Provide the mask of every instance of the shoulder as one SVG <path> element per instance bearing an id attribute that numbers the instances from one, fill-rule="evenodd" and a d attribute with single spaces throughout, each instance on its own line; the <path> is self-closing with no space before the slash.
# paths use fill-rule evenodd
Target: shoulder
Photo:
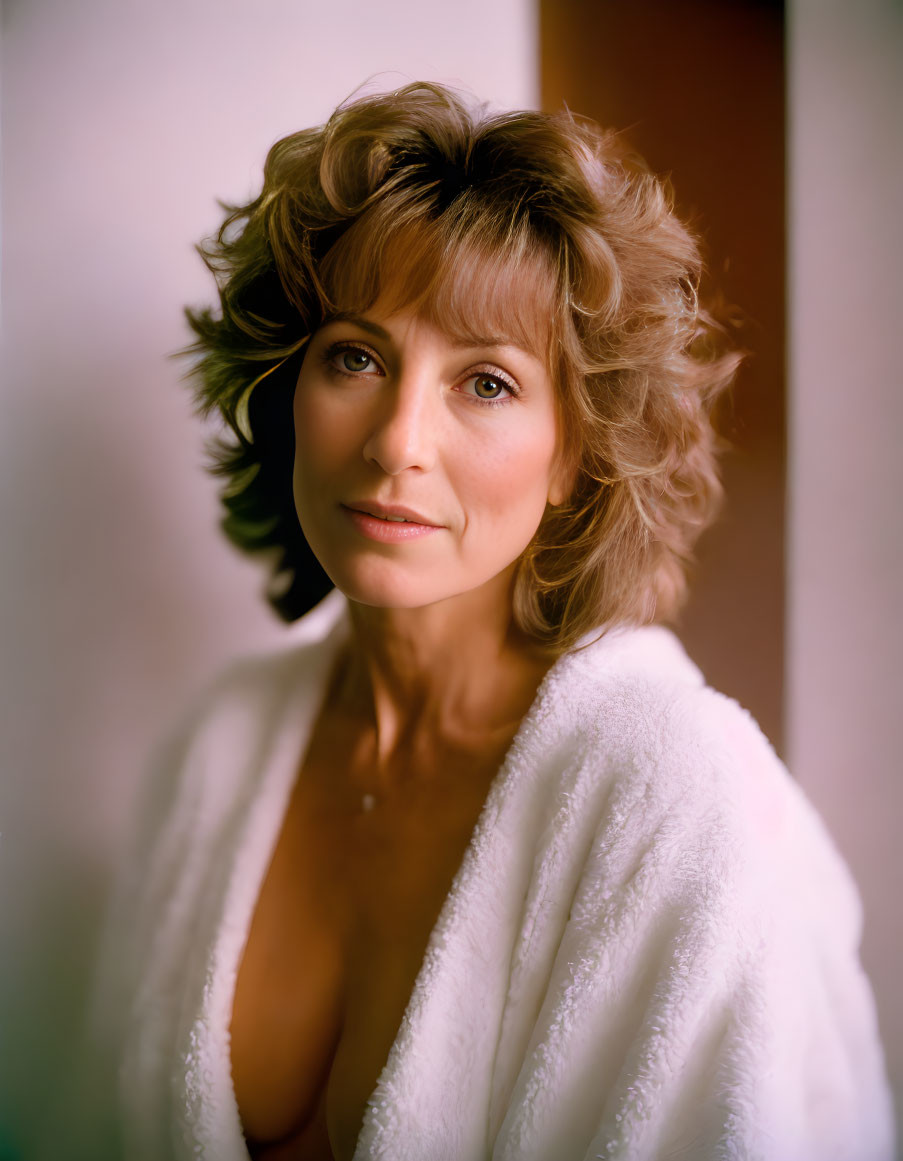
<path id="1" fill-rule="evenodd" d="M 590 741 L 595 739 L 617 753 L 638 776 L 656 784 L 649 789 L 686 791 L 701 786 L 710 787 L 714 771 L 754 766 L 774 770 L 782 764 L 751 714 L 733 699 L 709 687 L 674 632 L 659 626 L 617 629 L 564 658 L 551 673 L 552 697 L 557 703 L 559 729 Z"/>
<path id="2" fill-rule="evenodd" d="M 598 785 L 597 853 L 630 835 L 629 845 L 646 858 L 662 859 L 661 869 L 670 884 L 694 891 L 696 900 L 745 896 L 748 904 L 766 908 L 783 896 L 805 908 L 812 924 L 830 923 L 847 946 L 856 946 L 861 933 L 862 911 L 858 890 L 842 857 L 817 812 L 749 711 L 734 699 L 708 686 L 674 633 L 658 626 L 622 630 L 571 656 L 560 672 L 559 702 L 562 728 L 581 752 Z"/>
<path id="3" fill-rule="evenodd" d="M 249 729 L 255 734 L 266 727 L 273 711 L 284 701 L 298 695 L 298 686 L 308 684 L 304 679 L 317 674 L 331 655 L 333 646 L 344 628 L 347 604 L 341 594 L 335 590 L 287 631 L 282 642 L 273 648 L 233 659 L 202 688 L 182 714 L 170 736 L 164 743 L 164 749 L 182 746 L 205 735 L 216 734 L 228 747 L 243 742 Z"/>
<path id="4" fill-rule="evenodd" d="M 580 764 L 587 787 L 586 801 L 597 810 L 600 836 L 613 818 L 641 844 L 662 832 L 674 837 L 674 851 L 691 844 L 698 849 L 700 871 L 705 865 L 723 872 L 728 862 L 732 879 L 745 872 L 760 879 L 770 877 L 775 859 L 796 865 L 800 860 L 794 848 L 819 849 L 821 861 L 836 867 L 840 859 L 814 811 L 751 714 L 734 699 L 710 687 L 673 632 L 660 626 L 618 629 L 566 657 L 550 672 L 544 728 L 560 749 Z"/>
<path id="5" fill-rule="evenodd" d="M 242 702 L 249 701 L 256 710 L 290 688 L 293 679 L 303 674 L 326 653 L 345 627 L 347 616 L 347 602 L 342 594 L 334 589 L 329 595 L 287 630 L 281 643 L 270 649 L 241 656 L 228 663 L 199 694 L 183 720 L 182 727 L 188 729 L 226 706 L 231 711 Z"/>
<path id="6" fill-rule="evenodd" d="M 233 659 L 200 690 L 150 755 L 133 825 L 132 849 L 139 853 L 157 842 L 165 828 L 191 831 L 199 837 L 227 815 L 238 799 L 253 793 L 255 785 L 265 773 L 271 750 L 294 710 L 300 716 L 319 696 L 336 642 L 344 630 L 347 605 L 341 593 L 333 592 L 286 632 L 283 643 L 274 648 Z"/>

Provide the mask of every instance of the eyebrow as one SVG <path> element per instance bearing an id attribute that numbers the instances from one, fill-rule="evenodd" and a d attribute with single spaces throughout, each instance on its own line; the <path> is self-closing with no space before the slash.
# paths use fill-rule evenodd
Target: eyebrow
<path id="1" fill-rule="evenodd" d="M 529 355 L 531 352 L 524 349 L 519 343 L 503 336 L 484 336 L 472 333 L 458 335 L 447 334 L 448 342 L 457 349 L 468 349 L 492 347 L 513 347 Z M 322 325 L 326 326 L 341 322 L 348 322 L 384 341 L 392 341 L 391 335 L 380 325 L 352 312 L 339 312 L 327 316 Z"/>

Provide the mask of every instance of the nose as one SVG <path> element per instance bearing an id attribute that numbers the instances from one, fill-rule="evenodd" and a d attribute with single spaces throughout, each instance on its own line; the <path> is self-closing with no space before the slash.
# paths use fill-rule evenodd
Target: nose
<path id="1" fill-rule="evenodd" d="M 376 413 L 362 452 L 366 461 L 392 477 L 410 469 L 429 471 L 436 463 L 437 414 L 434 404 L 438 394 L 428 376 L 421 373 L 417 376 L 408 376 L 393 383 L 387 382 L 374 404 Z"/>

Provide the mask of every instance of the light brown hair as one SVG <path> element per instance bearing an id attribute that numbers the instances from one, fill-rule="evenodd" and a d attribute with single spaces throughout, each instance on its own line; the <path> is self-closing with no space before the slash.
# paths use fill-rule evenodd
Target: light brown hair
<path id="1" fill-rule="evenodd" d="M 275 554 L 270 600 L 287 620 L 297 618 L 331 587 L 300 532 L 292 495 L 292 395 L 308 336 L 339 311 L 363 312 L 377 301 L 416 310 L 448 331 L 511 341 L 543 357 L 556 385 L 561 435 L 559 453 L 576 473 L 569 500 L 548 510 L 517 568 L 513 612 L 519 628 L 552 653 L 564 652 L 591 630 L 672 619 L 684 600 L 693 544 L 717 512 L 721 494 L 716 458 L 722 444 L 712 425 L 713 405 L 734 374 L 741 355 L 724 349 L 724 332 L 698 304 L 701 257 L 696 240 L 675 214 L 669 189 L 614 134 L 569 113 L 514 112 L 491 115 L 439 84 L 414 83 L 394 93 L 365 97 L 340 106 L 325 125 L 287 136 L 269 150 L 261 194 L 246 206 L 230 207 L 218 235 L 199 249 L 219 283 L 220 311 L 188 310 L 198 403 L 203 412 L 219 409 L 235 436 L 216 445 L 214 471 L 226 476 L 224 530 L 240 548 Z"/>

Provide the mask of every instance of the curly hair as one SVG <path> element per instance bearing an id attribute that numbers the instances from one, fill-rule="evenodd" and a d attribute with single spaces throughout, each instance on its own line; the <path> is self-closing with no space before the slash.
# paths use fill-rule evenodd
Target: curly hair
<path id="1" fill-rule="evenodd" d="M 675 214 L 671 192 L 616 135 L 572 114 L 525 111 L 491 115 L 444 86 L 416 82 L 390 94 L 362 97 L 340 106 L 326 124 L 278 140 L 267 155 L 262 193 L 247 205 L 230 207 L 218 233 L 197 248 L 219 283 L 219 310 L 185 310 L 196 339 L 188 348 L 201 413 L 219 410 L 234 438 L 215 442 L 212 471 L 226 477 L 224 530 L 240 549 L 274 554 L 269 600 L 287 621 L 299 617 L 332 587 L 302 534 L 294 507 L 292 398 L 308 336 L 340 312 L 363 312 L 377 301 L 409 307 L 448 331 L 499 336 L 543 357 L 556 388 L 561 454 L 574 468 L 572 493 L 562 505 L 549 507 L 516 568 L 513 611 L 516 623 L 539 647 L 557 654 L 571 648 L 591 630 L 673 619 L 685 598 L 694 541 L 717 513 L 722 495 L 716 456 L 726 445 L 713 426 L 713 408 L 743 356 L 725 346 L 724 330 L 697 302 L 702 264 L 697 240 Z"/>

